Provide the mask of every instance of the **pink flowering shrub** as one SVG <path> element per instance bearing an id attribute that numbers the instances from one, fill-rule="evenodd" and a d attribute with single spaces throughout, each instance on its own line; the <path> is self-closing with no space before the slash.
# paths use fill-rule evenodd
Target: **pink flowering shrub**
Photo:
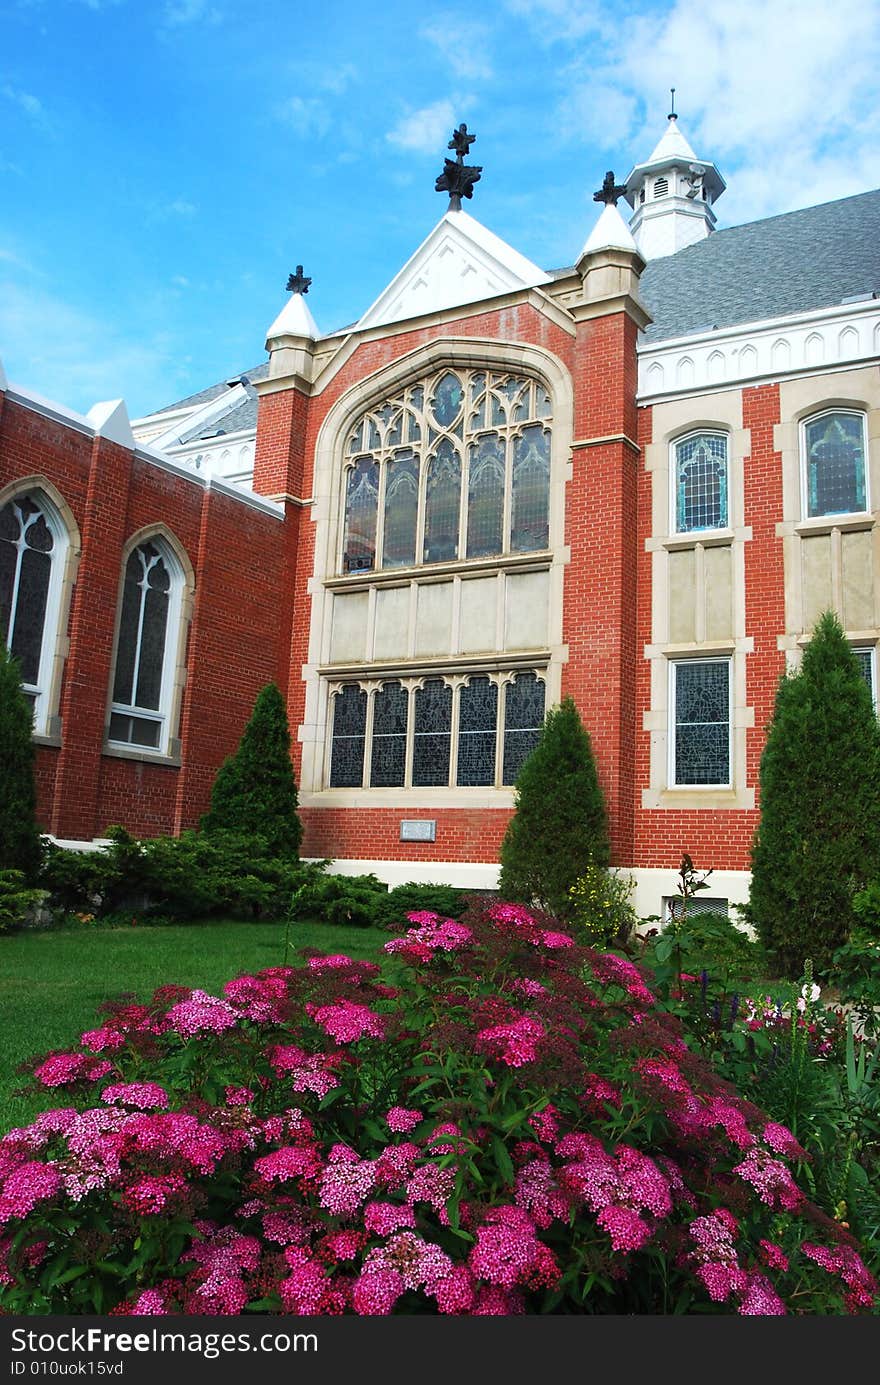
<path id="1" fill-rule="evenodd" d="M 805 1154 L 791 1132 L 724 1083 L 688 1044 L 678 1020 L 658 1006 L 645 973 L 626 959 L 577 946 L 553 921 L 515 905 L 487 904 L 453 922 L 420 912 L 405 935 L 388 943 L 383 967 L 337 955 L 234 979 L 219 998 L 177 987 L 161 987 L 150 1004 L 112 1004 L 76 1050 L 35 1061 L 32 1078 L 65 1102 L 0 1140 L 0 1311 L 141 1314 L 391 1314 L 647 1313 L 832 1314 L 873 1311 L 878 1291 L 851 1235 L 809 1202 L 795 1175 Z"/>

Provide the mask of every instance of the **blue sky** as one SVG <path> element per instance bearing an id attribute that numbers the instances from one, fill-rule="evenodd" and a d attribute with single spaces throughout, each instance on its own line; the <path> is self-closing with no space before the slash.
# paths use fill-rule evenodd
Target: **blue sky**
<path id="1" fill-rule="evenodd" d="M 447 200 L 432 190 L 452 127 L 464 119 L 478 135 L 470 157 L 485 168 L 469 211 L 543 267 L 573 263 L 598 212 L 591 195 L 608 167 L 620 176 L 649 153 L 662 131 L 673 84 L 683 129 L 700 156 L 717 162 L 729 185 L 716 211 L 724 226 L 880 186 L 880 5 L 874 0 L 768 0 L 737 12 L 729 0 L 613 4 L 606 0 L 498 0 L 466 5 L 257 0 L 0 0 L 0 356 L 11 380 L 84 412 L 97 400 L 124 396 L 133 418 L 264 360 L 265 330 L 283 305 L 287 273 L 300 261 L 313 279 L 308 304 L 324 332 L 354 320 L 374 300 L 442 214 Z"/>

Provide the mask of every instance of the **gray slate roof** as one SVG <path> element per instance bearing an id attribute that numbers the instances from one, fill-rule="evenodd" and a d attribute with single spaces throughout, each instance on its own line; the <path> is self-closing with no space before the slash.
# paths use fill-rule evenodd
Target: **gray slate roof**
<path id="1" fill-rule="evenodd" d="M 880 295 L 880 194 L 878 190 L 718 231 L 695 245 L 649 263 L 641 277 L 641 296 L 653 319 L 642 339 L 651 342 L 837 305 L 850 297 Z M 249 400 L 204 431 L 199 437 L 256 428 L 257 396 L 250 382 L 268 377 L 268 362 L 242 373 Z M 170 406 L 167 410 L 206 403 L 230 388 L 224 380 Z M 570 273 L 570 269 L 548 271 L 554 278 Z"/>
<path id="2" fill-rule="evenodd" d="M 205 425 L 204 429 L 187 437 L 187 442 L 214 437 L 221 433 L 230 434 L 246 430 L 255 430 L 256 426 L 258 397 L 252 383 L 267 378 L 269 369 L 268 361 L 229 378 L 236 384 L 240 381 L 246 390 L 247 399 L 236 408 L 219 419 Z M 196 407 L 217 399 L 232 388 L 226 381 L 222 381 L 172 405 L 166 406 L 163 412 L 191 406 Z"/>
<path id="3" fill-rule="evenodd" d="M 837 305 L 848 298 L 880 292 L 880 190 L 714 232 L 700 243 L 649 263 L 641 278 L 641 296 L 654 320 L 643 336 L 649 342 Z"/>

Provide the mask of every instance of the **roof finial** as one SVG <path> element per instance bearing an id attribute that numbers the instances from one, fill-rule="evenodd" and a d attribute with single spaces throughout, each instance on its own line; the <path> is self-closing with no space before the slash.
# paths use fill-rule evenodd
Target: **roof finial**
<path id="1" fill-rule="evenodd" d="M 677 120 L 677 114 L 675 110 L 675 88 L 671 87 L 671 109 L 669 113 L 668 118 L 672 120 Z"/>
<path id="2" fill-rule="evenodd" d="M 616 206 L 619 197 L 623 197 L 626 191 L 626 185 L 616 185 L 613 171 L 610 170 L 606 172 L 602 187 L 593 194 L 593 201 L 602 202 L 607 205 Z"/>
<path id="3" fill-rule="evenodd" d="M 295 274 L 290 274 L 287 282 L 286 291 L 298 295 L 303 295 L 307 293 L 312 281 L 311 277 L 304 276 L 303 269 L 303 264 L 297 265 Z"/>
<path id="4" fill-rule="evenodd" d="M 480 180 L 482 166 L 469 166 L 464 163 L 464 159 L 476 137 L 468 132 L 466 123 L 461 123 L 453 133 L 447 147 L 455 151 L 457 156 L 455 161 L 445 158 L 444 163 L 444 171 L 438 177 L 435 184 L 435 192 L 448 191 L 450 196 L 449 211 L 461 211 L 461 196 L 469 198 L 473 197 L 473 185 Z"/>

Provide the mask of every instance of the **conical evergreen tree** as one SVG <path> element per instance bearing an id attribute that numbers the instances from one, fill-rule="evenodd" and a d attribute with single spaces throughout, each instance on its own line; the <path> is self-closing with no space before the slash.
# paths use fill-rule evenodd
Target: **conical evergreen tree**
<path id="1" fill-rule="evenodd" d="M 515 813 L 509 823 L 501 849 L 500 895 L 505 899 L 529 903 L 536 901 L 557 917 L 566 918 L 571 906 L 568 890 L 591 863 L 606 867 L 610 857 L 606 811 L 589 736 L 570 696 L 548 712 L 538 745 L 523 765 L 515 785 Z"/>
<path id="2" fill-rule="evenodd" d="M 760 766 L 761 818 L 752 849 L 751 915 L 763 942 L 786 974 L 798 977 L 808 956 L 820 970 L 828 968 L 834 949 L 847 939 L 853 923 L 852 900 L 855 893 L 880 875 L 880 729 L 868 687 L 837 618 L 830 612 L 821 617 L 804 652 L 800 671 L 782 677 Z"/>
<path id="3" fill-rule="evenodd" d="M 296 855 L 302 838 L 302 827 L 297 813 L 298 797 L 290 754 L 291 741 L 285 704 L 281 692 L 273 682 L 261 689 L 237 751 L 219 770 L 212 792 L 211 807 L 200 823 L 205 832 L 226 831 L 250 834 L 263 838 L 273 855 Z"/>
<path id="4" fill-rule="evenodd" d="M 29 881 L 35 877 L 40 861 L 40 837 L 36 822 L 36 802 L 34 778 L 33 719 L 31 707 L 21 689 L 19 664 L 8 652 L 4 642 L 0 639 L 0 870 L 20 870 Z"/>

